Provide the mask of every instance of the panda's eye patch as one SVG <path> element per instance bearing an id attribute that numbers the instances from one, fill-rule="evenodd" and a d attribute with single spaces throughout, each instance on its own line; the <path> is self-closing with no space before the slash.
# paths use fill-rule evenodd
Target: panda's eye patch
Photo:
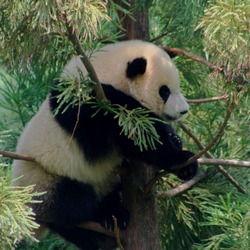
<path id="1" fill-rule="evenodd" d="M 168 99 L 170 94 L 170 89 L 165 85 L 164 85 L 160 87 L 159 92 L 160 97 L 162 98 L 165 103 Z"/>

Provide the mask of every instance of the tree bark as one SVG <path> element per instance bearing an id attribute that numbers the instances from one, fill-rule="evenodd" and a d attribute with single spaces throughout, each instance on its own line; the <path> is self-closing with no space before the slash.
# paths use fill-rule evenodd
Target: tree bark
<path id="1" fill-rule="evenodd" d="M 155 174 L 155 170 L 151 167 L 138 162 L 130 162 L 129 167 L 130 171 L 122 179 L 124 202 L 130 213 L 130 219 L 128 227 L 122 234 L 124 239 L 123 246 L 126 250 L 160 250 L 160 240 L 158 222 L 158 214 L 157 203 L 155 195 L 151 193 L 146 195 L 145 191 L 145 187 L 149 180 L 152 179 Z M 133 18 L 126 16 L 122 13 L 119 13 L 120 20 L 123 20 L 122 24 L 125 30 L 125 39 L 128 40 L 132 39 L 149 40 L 149 33 L 148 10 L 144 3 L 140 5 L 141 1 L 135 0 L 130 0 L 130 9 L 134 8 L 138 3 L 140 8 L 135 8 L 133 14 Z M 124 7 L 127 7 L 119 0 L 115 1 Z"/>
<path id="2" fill-rule="evenodd" d="M 132 12 L 133 18 L 121 12 L 118 12 L 119 19 L 122 20 L 122 25 L 125 30 L 124 38 L 125 40 L 138 39 L 142 40 L 149 41 L 149 28 L 148 11 L 148 7 L 141 3 L 143 1 L 135 0 L 130 0 L 128 1 L 130 5 L 129 7 L 120 0 L 116 0 L 116 3 L 126 9 L 127 9 L 134 11 Z"/>
<path id="3" fill-rule="evenodd" d="M 127 250 L 160 250 L 160 242 L 158 222 L 158 218 L 157 203 L 155 195 L 152 193 L 146 195 L 145 190 L 145 186 L 150 179 L 154 176 L 154 169 L 149 166 L 136 162 L 130 163 L 129 169 L 132 170 L 122 178 L 123 190 L 123 196 L 126 206 L 130 213 L 130 219 L 128 227 L 123 233 L 124 244 L 123 247 Z"/>

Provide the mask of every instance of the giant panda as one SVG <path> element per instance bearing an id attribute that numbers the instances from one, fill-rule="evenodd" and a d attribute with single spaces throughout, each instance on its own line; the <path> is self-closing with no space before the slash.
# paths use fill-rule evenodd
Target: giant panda
<path id="1" fill-rule="evenodd" d="M 125 228 L 129 220 L 129 213 L 123 206 L 120 194 L 120 180 L 114 169 L 125 161 L 137 160 L 157 168 L 174 172 L 171 167 L 176 164 L 182 164 L 194 154 L 183 149 L 181 140 L 170 125 L 156 120 L 154 126 L 160 137 L 161 143 L 156 143 L 156 149 L 141 150 L 132 140 L 123 134 L 117 120 L 112 113 L 107 113 L 105 109 L 97 112 L 94 106 L 89 103 L 82 104 L 79 111 L 77 106 L 69 106 L 65 112 L 60 112 L 55 115 L 54 110 L 60 105 L 56 97 L 62 92 L 57 88 L 53 87 L 37 113 L 26 126 L 18 142 L 16 151 L 34 158 L 36 162 L 30 162 L 18 160 L 14 161 L 13 180 L 22 175 L 13 184 L 22 186 L 35 184 L 35 191 L 47 191 L 41 198 L 43 202 L 32 204 L 37 220 L 41 225 L 41 229 L 47 228 L 60 235 L 81 249 L 90 250 L 101 249 L 103 235 L 82 229 L 77 225 L 90 221 L 95 221 L 108 228 L 114 228 L 112 214 L 118 219 L 118 225 L 120 229 Z M 131 40 L 108 45 L 100 49 L 91 55 L 91 61 L 104 90 L 106 96 L 111 104 L 118 104 L 130 110 L 140 107 L 150 111 L 149 116 L 168 121 L 175 121 L 181 119 L 188 111 L 189 107 L 180 90 L 180 81 L 177 69 L 166 52 L 160 48 L 150 43 L 137 40 Z M 61 79 L 68 78 L 79 83 L 82 74 L 87 75 L 86 70 L 79 57 L 74 56 L 64 68 L 61 75 Z M 197 171 L 197 161 L 179 170 L 174 173 L 185 181 L 194 177 Z M 75 129 L 77 117 L 80 118 Z M 55 86 L 60 83 L 57 79 Z M 96 94 L 92 93 L 93 99 Z"/>

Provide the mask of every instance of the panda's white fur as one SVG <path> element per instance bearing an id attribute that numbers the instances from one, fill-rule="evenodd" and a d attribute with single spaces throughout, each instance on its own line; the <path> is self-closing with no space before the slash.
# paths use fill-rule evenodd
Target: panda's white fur
<path id="1" fill-rule="evenodd" d="M 118 189 L 114 194 L 109 194 L 119 180 L 118 176 L 113 172 L 114 168 L 120 165 L 124 159 L 138 159 L 150 164 L 156 164 L 157 167 L 166 169 L 173 164 L 184 161 L 189 158 L 192 153 L 182 151 L 181 140 L 174 133 L 170 125 L 156 122 L 156 127 L 163 142 L 156 151 L 141 152 L 128 138 L 121 135 L 119 126 L 113 116 L 103 124 L 103 118 L 102 113 L 94 117 L 99 124 L 93 123 L 91 114 L 81 114 L 83 119 L 77 129 L 81 136 L 96 137 L 91 142 L 90 148 L 95 151 L 95 147 L 105 150 L 110 141 L 104 136 L 105 142 L 99 141 L 98 133 L 87 134 L 94 131 L 91 126 L 105 126 L 103 131 L 107 131 L 112 138 L 113 147 L 108 148 L 106 154 L 100 156 L 100 152 L 96 152 L 92 155 L 89 151 L 84 151 L 88 146 L 83 141 L 79 141 L 76 134 L 72 138 L 72 133 L 65 123 L 75 124 L 75 121 L 60 120 L 65 118 L 65 114 L 59 114 L 59 118 L 54 116 L 52 110 L 53 106 L 51 96 L 52 90 L 37 113 L 26 126 L 18 142 L 16 152 L 34 157 L 35 162 L 29 162 L 18 160 L 14 160 L 13 180 L 23 175 L 12 184 L 22 186 L 36 184 L 35 191 L 47 191 L 43 204 L 32 205 L 37 213 L 38 219 L 50 228 L 83 249 L 98 249 L 98 245 L 94 234 L 93 241 L 88 242 L 90 238 L 89 231 L 85 234 L 77 225 L 91 219 L 106 224 L 112 225 L 114 219 L 108 220 L 113 213 L 118 217 L 119 226 L 124 227 L 128 220 L 126 211 L 120 212 L 121 208 Z M 105 89 L 114 102 L 120 102 L 116 95 L 121 96 L 121 105 L 127 105 L 126 100 L 133 108 L 144 106 L 161 118 L 170 118 L 177 121 L 188 109 L 188 105 L 180 91 L 180 79 L 176 68 L 169 57 L 163 50 L 152 44 L 140 41 L 127 41 L 106 46 L 91 55 L 91 61 L 101 83 L 106 84 Z M 79 70 L 87 74 L 85 69 L 79 57 L 74 56 L 63 70 L 61 77 L 80 79 Z M 147 62 L 145 72 L 138 73 L 133 77 L 128 77 L 127 72 L 130 63 L 139 58 L 139 63 Z M 166 102 L 159 94 L 159 88 L 164 85 L 169 88 L 170 94 Z M 196 173 L 197 165 L 188 172 L 188 178 Z M 90 216 L 92 207 L 97 210 L 94 215 Z M 70 191 L 65 187 L 73 188 L 72 201 Z M 90 112 L 96 113 L 91 108 L 83 106 Z M 79 239 L 74 239 L 77 234 L 81 235 Z M 109 131 L 109 124 L 114 131 Z M 65 192 L 65 196 L 59 192 Z M 75 213 L 71 210 L 76 208 Z M 56 217 L 58 211 L 59 218 Z M 100 207 L 96 206 L 100 203 Z"/>

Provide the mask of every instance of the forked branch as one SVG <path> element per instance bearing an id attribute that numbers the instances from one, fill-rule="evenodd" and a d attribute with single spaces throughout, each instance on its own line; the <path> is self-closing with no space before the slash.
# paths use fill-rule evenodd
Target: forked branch
<path id="1" fill-rule="evenodd" d="M 247 193 L 245 189 L 234 179 L 234 177 L 229 174 L 222 166 L 218 165 L 216 167 L 217 171 L 218 171 L 226 177 L 231 183 L 233 185 L 237 188 L 239 192 L 246 194 Z M 180 122 L 179 121 L 179 125 L 183 130 L 186 133 L 190 136 L 201 150 L 205 148 L 196 136 L 196 135 L 193 134 L 189 128 Z M 208 151 L 204 154 L 209 158 L 213 158 L 213 155 L 209 152 L 211 151 Z M 233 166 L 231 163 L 230 166 Z M 224 163 L 223 165 L 225 166 Z"/>

